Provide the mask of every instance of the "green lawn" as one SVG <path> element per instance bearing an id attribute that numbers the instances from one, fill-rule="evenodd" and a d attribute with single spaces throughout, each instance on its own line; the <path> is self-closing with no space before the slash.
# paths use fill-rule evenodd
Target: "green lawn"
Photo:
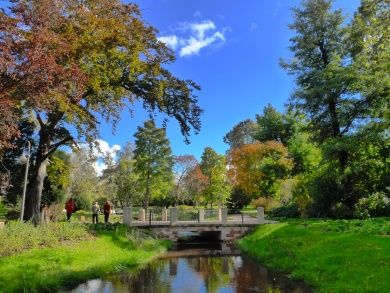
<path id="1" fill-rule="evenodd" d="M 289 273 L 293 278 L 303 279 L 317 291 L 322 292 L 390 292 L 390 218 L 372 219 L 374 220 L 294 221 L 260 226 L 250 235 L 238 241 L 240 248 L 256 258 L 265 265 Z"/>
<path id="2" fill-rule="evenodd" d="M 110 230 L 105 230 L 104 225 L 92 226 L 95 236 L 86 235 L 86 240 L 66 242 L 59 244 L 54 247 L 36 248 L 29 249 L 13 255 L 0 258 L 0 292 L 56 292 L 60 289 L 74 285 L 89 279 L 120 271 L 132 267 L 136 267 L 148 262 L 154 257 L 165 250 L 167 243 L 156 239 L 137 230 L 129 230 L 121 225 L 108 226 Z"/>

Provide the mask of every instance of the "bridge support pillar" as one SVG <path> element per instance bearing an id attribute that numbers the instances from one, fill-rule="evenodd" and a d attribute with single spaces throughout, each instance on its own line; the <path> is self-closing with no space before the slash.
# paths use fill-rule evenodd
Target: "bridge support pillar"
<path id="1" fill-rule="evenodd" d="M 130 226 L 132 223 L 132 207 L 124 207 L 123 212 L 123 224 L 128 225 Z"/>
<path id="2" fill-rule="evenodd" d="M 225 207 L 224 207 L 220 209 L 221 215 L 222 224 L 223 223 L 227 223 L 227 221 L 228 209 Z"/>
<path id="3" fill-rule="evenodd" d="M 178 220 L 178 209 L 177 207 L 173 207 L 171 208 L 170 209 L 170 221 L 171 225 L 174 224 L 176 224 Z"/>
<path id="4" fill-rule="evenodd" d="M 265 220 L 264 212 L 264 208 L 262 207 L 258 207 L 257 210 L 257 219 L 259 224 L 264 224 Z"/>
<path id="5" fill-rule="evenodd" d="M 168 209 L 164 207 L 162 210 L 162 221 L 168 221 Z"/>

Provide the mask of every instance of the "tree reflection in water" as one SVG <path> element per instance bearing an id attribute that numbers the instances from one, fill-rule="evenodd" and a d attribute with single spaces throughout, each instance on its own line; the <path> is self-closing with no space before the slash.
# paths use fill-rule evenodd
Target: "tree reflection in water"
<path id="1" fill-rule="evenodd" d="M 240 293 L 255 292 L 285 292 L 302 293 L 311 292 L 311 289 L 301 282 L 293 281 L 283 275 L 270 271 L 270 270 L 245 256 L 194 256 L 190 257 L 174 257 L 157 260 L 137 272 L 127 273 L 121 273 L 115 276 L 109 277 L 103 280 L 94 280 L 80 286 L 70 292 L 84 293 L 93 292 L 132 292 L 141 293 L 152 292 L 163 293 L 168 292 L 177 293 L 210 292 L 208 293 L 225 292 L 236 292 Z"/>

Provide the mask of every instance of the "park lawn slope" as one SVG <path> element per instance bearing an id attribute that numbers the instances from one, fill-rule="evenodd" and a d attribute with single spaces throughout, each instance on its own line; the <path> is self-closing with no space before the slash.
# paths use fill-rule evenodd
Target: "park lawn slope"
<path id="1" fill-rule="evenodd" d="M 61 289 L 80 283 L 86 280 L 121 271 L 131 267 L 137 267 L 148 262 L 166 249 L 169 243 L 139 234 L 143 232 L 133 230 L 129 236 L 129 230 L 119 224 L 114 230 L 108 231 L 103 229 L 95 231 L 96 236 L 91 236 L 84 240 L 41 249 L 35 248 L 13 255 L 0 258 L 0 292 L 56 292 Z"/>
<path id="2" fill-rule="evenodd" d="M 264 225 L 260 226 L 251 234 L 238 241 L 239 248 L 268 266 L 290 274 L 294 279 L 303 279 L 317 291 L 322 292 L 390 292 L 390 218 L 372 220 L 298 221 Z"/>

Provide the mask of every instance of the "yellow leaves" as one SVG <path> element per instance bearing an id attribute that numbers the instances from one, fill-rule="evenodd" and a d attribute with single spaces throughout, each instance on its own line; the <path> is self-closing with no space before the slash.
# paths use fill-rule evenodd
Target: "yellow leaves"
<path id="1" fill-rule="evenodd" d="M 279 179 L 286 175 L 288 171 L 292 169 L 293 163 L 291 159 L 288 155 L 287 148 L 280 143 L 275 141 L 268 141 L 264 143 L 256 142 L 251 144 L 247 144 L 232 150 L 229 155 L 229 159 L 230 167 L 228 173 L 232 182 L 246 193 L 253 196 L 268 195 L 272 192 L 272 185 Z"/>

